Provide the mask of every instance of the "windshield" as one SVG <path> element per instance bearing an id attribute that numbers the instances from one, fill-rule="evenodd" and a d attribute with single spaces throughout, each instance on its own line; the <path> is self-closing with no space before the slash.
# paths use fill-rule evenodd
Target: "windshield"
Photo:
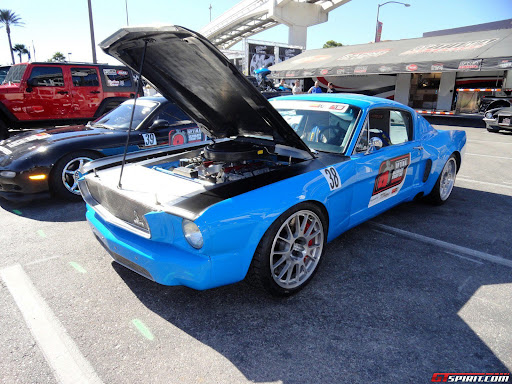
<path id="1" fill-rule="evenodd" d="M 134 100 L 129 100 L 124 102 L 119 106 L 96 120 L 90 125 L 94 126 L 103 127 L 111 129 L 122 129 L 120 130 L 128 129 L 132 112 L 134 105 Z M 154 101 L 144 100 L 139 99 L 136 104 L 133 119 L 132 129 L 137 129 L 144 120 L 158 107 L 159 103 Z"/>
<path id="2" fill-rule="evenodd" d="M 326 152 L 337 153 L 345 153 L 360 114 L 360 109 L 349 104 L 325 102 L 320 102 L 297 100 L 275 100 L 268 100 L 278 111 L 310 149 Z"/>
<path id="3" fill-rule="evenodd" d="M 13 83 L 20 83 L 25 71 L 27 67 L 27 65 L 15 65 L 10 68 L 3 82 L 5 84 L 10 82 Z"/>

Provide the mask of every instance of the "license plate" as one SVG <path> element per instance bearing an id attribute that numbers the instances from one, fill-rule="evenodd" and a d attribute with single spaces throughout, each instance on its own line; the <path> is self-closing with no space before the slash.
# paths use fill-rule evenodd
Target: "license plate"
<path id="1" fill-rule="evenodd" d="M 188 140 L 189 141 L 198 141 L 202 139 L 202 133 L 200 129 L 198 128 L 195 128 L 187 130 Z"/>
<path id="2" fill-rule="evenodd" d="M 503 118 L 503 120 L 502 120 L 501 124 L 506 125 L 510 125 L 511 119 L 512 118 Z"/>

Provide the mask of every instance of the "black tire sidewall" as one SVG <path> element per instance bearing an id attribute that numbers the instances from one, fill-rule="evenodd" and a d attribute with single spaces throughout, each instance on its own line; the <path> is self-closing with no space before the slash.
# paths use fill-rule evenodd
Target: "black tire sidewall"
<path id="1" fill-rule="evenodd" d="M 72 160 L 76 158 L 83 157 L 87 157 L 93 160 L 98 158 L 101 156 L 96 153 L 88 151 L 79 151 L 71 153 L 64 156 L 57 161 L 55 165 L 52 169 L 50 176 L 50 189 L 53 194 L 59 197 L 69 201 L 81 201 L 82 199 L 81 195 L 76 195 L 71 192 L 63 185 L 61 177 L 63 171 L 66 164 L 67 164 Z"/>
<path id="2" fill-rule="evenodd" d="M 251 267 L 252 278 L 257 280 L 258 285 L 274 296 L 289 296 L 303 289 L 313 279 L 321 264 L 325 250 L 327 239 L 328 221 L 325 214 L 316 204 L 309 202 L 303 202 L 292 207 L 279 216 L 272 224 L 265 233 L 259 244 L 255 253 Z M 281 287 L 274 281 L 271 271 L 270 264 L 270 254 L 274 239 L 278 231 L 284 222 L 293 214 L 302 210 L 308 210 L 314 212 L 320 219 L 324 234 L 323 247 L 319 260 L 313 272 L 306 281 L 296 288 L 288 289 Z"/>

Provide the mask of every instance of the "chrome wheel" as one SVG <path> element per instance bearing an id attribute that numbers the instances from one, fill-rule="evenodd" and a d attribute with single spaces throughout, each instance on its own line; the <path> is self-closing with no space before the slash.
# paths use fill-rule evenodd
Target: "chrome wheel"
<path id="1" fill-rule="evenodd" d="M 62 171 L 61 178 L 63 184 L 66 189 L 70 192 L 76 195 L 81 195 L 78 187 L 78 172 L 81 166 L 85 163 L 94 159 L 87 157 L 78 157 L 69 161 L 64 167 Z"/>
<path id="2" fill-rule="evenodd" d="M 451 193 L 455 182 L 457 167 L 455 159 L 452 156 L 447 162 L 444 167 L 442 171 L 440 180 L 439 185 L 439 195 L 441 200 L 443 201 L 447 200 Z"/>
<path id="3" fill-rule="evenodd" d="M 285 289 L 293 289 L 305 283 L 313 273 L 319 262 L 322 253 L 324 241 L 324 231 L 322 223 L 317 214 L 309 210 L 302 210 L 294 213 L 282 224 L 276 234 L 271 247 L 270 258 L 270 264 L 271 274 L 276 284 Z"/>

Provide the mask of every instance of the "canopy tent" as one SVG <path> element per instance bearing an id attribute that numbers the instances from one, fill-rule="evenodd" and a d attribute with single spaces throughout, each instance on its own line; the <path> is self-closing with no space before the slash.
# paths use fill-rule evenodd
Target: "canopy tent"
<path id="1" fill-rule="evenodd" d="M 502 29 L 489 31 L 466 33 L 383 42 L 321 49 L 309 50 L 299 55 L 270 67 L 273 78 L 305 78 L 321 76 L 336 76 L 401 73 L 420 73 L 462 71 L 480 71 L 512 69 L 512 29 Z"/>

